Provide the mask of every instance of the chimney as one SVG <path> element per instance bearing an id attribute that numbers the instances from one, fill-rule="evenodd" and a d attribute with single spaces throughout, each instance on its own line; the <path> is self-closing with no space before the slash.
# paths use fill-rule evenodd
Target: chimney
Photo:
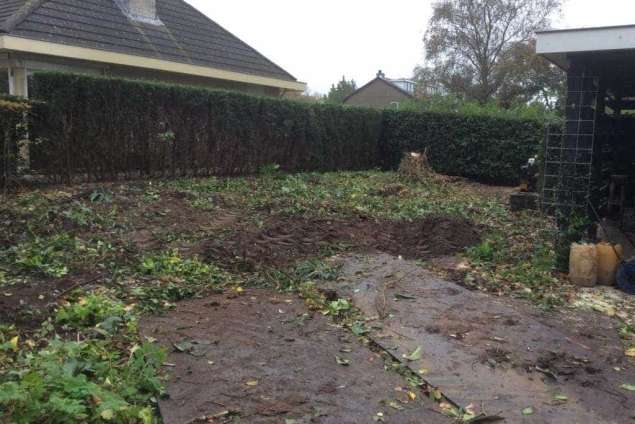
<path id="1" fill-rule="evenodd" d="M 156 0 L 117 0 L 117 2 L 128 17 L 134 20 L 146 23 L 155 24 L 162 24 L 157 15 Z"/>

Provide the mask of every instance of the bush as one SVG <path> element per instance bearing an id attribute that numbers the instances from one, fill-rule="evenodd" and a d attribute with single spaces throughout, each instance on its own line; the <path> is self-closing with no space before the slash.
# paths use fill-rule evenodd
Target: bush
<path id="1" fill-rule="evenodd" d="M 19 141 L 24 137 L 25 124 L 25 115 L 30 109 L 30 104 L 22 100 L 14 98 L 5 97 L 0 99 L 0 186 L 5 186 L 13 176 L 17 174 L 18 167 L 19 147 Z"/>
<path id="2" fill-rule="evenodd" d="M 422 152 L 427 151 L 431 165 L 437 172 L 471 178 L 485 182 L 512 185 L 519 181 L 521 167 L 531 157 L 538 153 L 543 135 L 542 125 L 539 121 L 519 119 L 510 119 L 481 116 L 460 115 L 452 113 L 397 111 L 385 111 L 384 116 L 383 134 L 380 150 L 382 154 L 384 169 L 397 169 L 403 152 L 412 151 Z"/>
<path id="3" fill-rule="evenodd" d="M 549 109 L 543 104 L 539 102 L 535 102 L 528 104 L 518 104 L 508 108 L 503 108 L 493 100 L 487 103 L 483 104 L 476 101 L 463 99 L 452 95 L 438 95 L 430 97 L 406 101 L 401 104 L 400 110 L 427 112 L 448 113 L 453 114 L 475 116 L 500 118 L 538 120 L 548 122 L 555 122 L 559 120 L 557 112 Z"/>
<path id="4" fill-rule="evenodd" d="M 366 170 L 378 167 L 396 170 L 403 151 L 421 151 L 427 148 L 431 164 L 436 171 L 494 183 L 513 184 L 518 181 L 521 165 L 538 151 L 543 132 L 539 120 L 463 114 L 452 112 L 381 111 L 328 105 L 312 105 L 298 102 L 183 86 L 57 73 L 37 73 L 33 76 L 31 92 L 36 100 L 32 113 L 32 167 L 60 181 L 68 182 L 77 177 L 90 180 L 147 177 L 206 175 L 243 175 L 272 170 L 272 163 L 285 172 L 315 171 Z"/>
<path id="5" fill-rule="evenodd" d="M 309 105 L 297 102 L 192 87 L 55 73 L 37 73 L 32 80 L 32 96 L 47 104 L 34 112 L 33 131 L 40 141 L 33 151 L 33 168 L 69 181 L 75 175 L 86 176 L 90 179 L 112 179 L 119 176 L 232 175 L 255 173 L 267 165 L 276 163 L 285 171 L 363 170 L 377 166 L 377 150 L 381 127 L 381 113 L 373 110 L 349 109 L 325 105 Z"/>

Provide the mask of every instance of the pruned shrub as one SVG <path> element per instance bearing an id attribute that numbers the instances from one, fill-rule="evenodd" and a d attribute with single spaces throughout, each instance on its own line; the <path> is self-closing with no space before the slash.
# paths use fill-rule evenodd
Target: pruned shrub
<path id="1" fill-rule="evenodd" d="M 31 80 L 31 94 L 38 101 L 33 105 L 30 128 L 32 169 L 58 182 L 70 182 L 74 180 L 108 180 L 127 178 L 256 174 L 276 163 L 276 171 L 295 172 L 383 169 L 397 170 L 404 152 L 427 152 L 431 167 L 439 173 L 470 178 L 490 183 L 515 184 L 519 181 L 521 165 L 538 151 L 543 133 L 541 121 L 429 112 L 387 111 L 305 103 L 194 87 L 59 73 L 36 73 Z"/>
<path id="2" fill-rule="evenodd" d="M 396 111 L 384 111 L 383 135 L 381 145 L 383 165 L 384 169 L 397 169 L 404 152 L 426 152 L 430 163 L 436 172 L 479 180 L 485 182 L 512 185 L 519 181 L 521 166 L 531 157 L 537 154 L 544 133 L 541 121 L 463 115 L 447 113 Z"/>
<path id="3" fill-rule="evenodd" d="M 34 113 L 34 131 L 40 140 L 32 155 L 32 165 L 46 174 L 69 180 L 78 174 L 91 179 L 111 179 L 119 177 L 198 175 L 235 175 L 256 173 L 265 166 L 274 163 L 285 171 L 365 170 L 377 166 L 378 142 L 381 130 L 381 112 L 324 105 L 308 105 L 298 102 L 183 86 L 55 73 L 38 73 L 33 78 L 32 96 L 45 102 L 47 106 Z"/>
<path id="4" fill-rule="evenodd" d="M 30 103 L 21 99 L 9 97 L 0 97 L 0 186 L 5 188 L 11 179 L 17 175 L 19 164 L 19 155 L 20 141 L 24 138 L 26 127 L 26 115 L 31 108 Z"/>

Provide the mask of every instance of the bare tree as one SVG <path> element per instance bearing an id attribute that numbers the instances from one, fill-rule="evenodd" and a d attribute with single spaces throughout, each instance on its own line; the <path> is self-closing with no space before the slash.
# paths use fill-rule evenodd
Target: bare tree
<path id="1" fill-rule="evenodd" d="M 463 90 L 463 94 L 484 103 L 493 98 L 503 84 L 510 68 L 504 59 L 514 56 L 507 53 L 519 43 L 528 43 L 534 36 L 535 31 L 548 28 L 552 16 L 560 11 L 562 0 L 442 0 L 433 4 L 433 15 L 424 39 L 428 64 L 451 91 Z"/>

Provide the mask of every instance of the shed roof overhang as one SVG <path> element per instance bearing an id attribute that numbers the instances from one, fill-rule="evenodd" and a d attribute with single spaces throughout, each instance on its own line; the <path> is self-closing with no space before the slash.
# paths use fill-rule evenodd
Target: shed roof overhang
<path id="1" fill-rule="evenodd" d="M 635 51 L 635 24 L 625 26 L 602 27 L 545 31 L 537 32 L 537 53 L 545 57 L 550 61 L 565 70 L 569 70 L 571 63 L 570 59 L 572 55 L 583 53 L 606 52 Z"/>

